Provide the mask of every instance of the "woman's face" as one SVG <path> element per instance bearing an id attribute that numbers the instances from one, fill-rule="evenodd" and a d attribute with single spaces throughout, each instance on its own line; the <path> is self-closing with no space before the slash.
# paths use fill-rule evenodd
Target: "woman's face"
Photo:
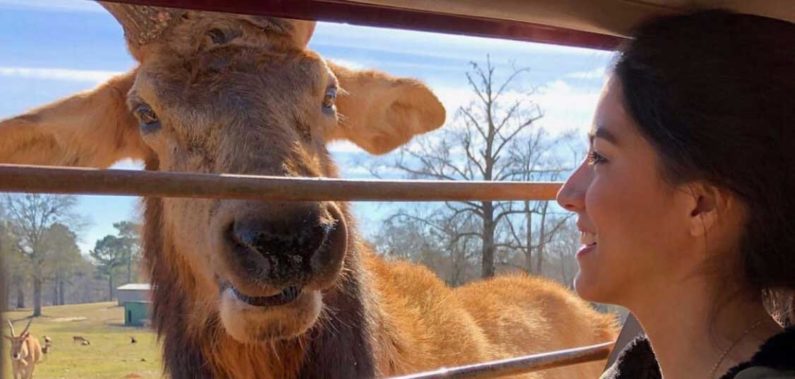
<path id="1" fill-rule="evenodd" d="M 578 293 L 587 300 L 628 306 L 635 301 L 633 297 L 649 293 L 692 271 L 686 265 L 693 263 L 682 257 L 693 248 L 689 231 L 692 197 L 685 191 L 673 187 L 662 179 L 658 154 L 643 137 L 623 105 L 623 96 L 617 77 L 607 83 L 600 99 L 590 134 L 589 154 L 564 185 L 557 197 L 559 204 L 569 210 L 577 213 L 582 245 L 576 256 L 580 269 L 574 284 Z"/>

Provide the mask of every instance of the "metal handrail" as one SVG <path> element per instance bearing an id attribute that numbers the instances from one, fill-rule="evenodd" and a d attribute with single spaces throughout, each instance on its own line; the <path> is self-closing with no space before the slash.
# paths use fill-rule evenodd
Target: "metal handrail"
<path id="1" fill-rule="evenodd" d="M 444 368 L 422 373 L 391 378 L 395 379 L 439 379 L 443 378 L 468 379 L 491 378 L 521 374 L 546 369 L 600 360 L 607 358 L 615 342 L 607 342 L 600 344 L 549 352 L 488 362 L 450 368 Z"/>
<path id="2" fill-rule="evenodd" d="M 357 180 L 326 178 L 295 178 L 224 174 L 206 174 L 182 172 L 164 172 L 129 170 L 108 170 L 43 166 L 31 166 L 0 164 L 0 192 L 36 192 L 66 194 L 87 194 L 170 197 L 217 198 L 250 199 L 285 201 L 434 201 L 549 200 L 554 198 L 562 183 L 555 182 L 513 182 L 457 181 L 385 180 Z"/>

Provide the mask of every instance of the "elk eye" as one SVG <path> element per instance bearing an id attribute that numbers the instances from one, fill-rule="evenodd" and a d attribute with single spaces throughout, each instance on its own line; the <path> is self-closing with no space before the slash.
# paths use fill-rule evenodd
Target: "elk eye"
<path id="1" fill-rule="evenodd" d="M 334 112 L 335 103 L 337 95 L 337 86 L 331 86 L 327 88 L 322 104 L 323 110 L 327 112 Z"/>
<path id="2" fill-rule="evenodd" d="M 139 119 L 141 131 L 145 133 L 149 133 L 154 132 L 160 129 L 161 125 L 159 120 L 156 114 L 149 106 L 145 104 L 141 104 L 135 108 L 134 112 L 136 116 Z"/>
<path id="3" fill-rule="evenodd" d="M 225 43 L 229 40 L 223 30 L 217 28 L 213 28 L 208 31 L 207 34 L 214 44 L 223 44 Z"/>

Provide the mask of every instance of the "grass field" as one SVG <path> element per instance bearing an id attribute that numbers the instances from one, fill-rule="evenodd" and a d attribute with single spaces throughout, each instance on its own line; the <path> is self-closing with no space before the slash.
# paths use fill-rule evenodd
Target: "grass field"
<path id="1" fill-rule="evenodd" d="M 148 329 L 123 327 L 123 309 L 114 302 L 99 303 L 46 307 L 42 309 L 44 316 L 34 319 L 30 329 L 32 334 L 39 337 L 40 343 L 44 343 L 42 336 L 49 336 L 53 341 L 52 350 L 36 368 L 34 378 L 74 378 L 78 379 L 123 378 L 130 374 L 136 374 L 143 378 L 161 378 L 161 370 L 160 351 L 154 333 Z M 17 333 L 21 332 L 28 320 L 31 310 L 7 312 L 4 317 L 13 321 Z M 3 339 L 5 344 L 3 378 L 11 378 L 10 363 L 7 340 Z M 90 340 L 90 345 L 86 346 L 71 342 L 74 335 L 80 335 Z M 130 336 L 137 338 L 137 344 L 131 344 Z M 8 334 L 8 326 L 4 323 L 3 333 Z"/>

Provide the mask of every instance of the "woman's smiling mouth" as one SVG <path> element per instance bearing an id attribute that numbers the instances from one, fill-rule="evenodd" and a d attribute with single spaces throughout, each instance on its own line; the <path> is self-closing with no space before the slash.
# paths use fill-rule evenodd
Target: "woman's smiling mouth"
<path id="1" fill-rule="evenodd" d="M 597 234 L 589 232 L 581 231 L 580 240 L 581 246 L 576 255 L 578 258 L 585 254 L 586 254 L 594 250 L 597 244 Z"/>

